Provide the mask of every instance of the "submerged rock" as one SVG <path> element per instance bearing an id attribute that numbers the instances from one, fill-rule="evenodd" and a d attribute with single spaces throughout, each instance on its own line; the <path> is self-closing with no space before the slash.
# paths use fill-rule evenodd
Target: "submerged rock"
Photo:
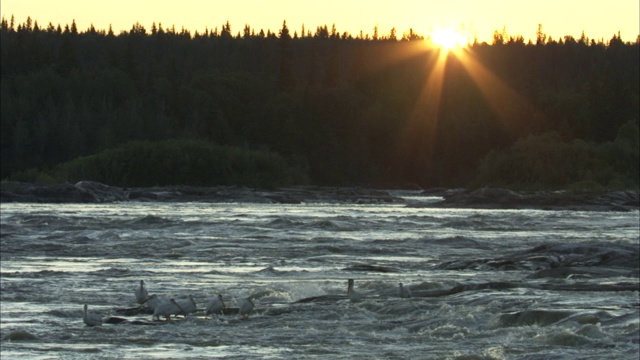
<path id="1" fill-rule="evenodd" d="M 471 191 L 458 191 L 443 195 L 443 201 L 428 204 L 423 207 L 462 208 L 511 209 L 573 210 L 580 211 L 628 211 L 640 208 L 640 191 L 621 191 L 602 194 L 582 193 L 575 193 L 563 191 L 542 191 L 518 193 L 507 189 L 491 188 L 483 188 Z"/>
<path id="2" fill-rule="evenodd" d="M 82 181 L 75 184 L 68 183 L 48 185 L 21 183 L 12 183 L 9 185 L 4 184 L 0 194 L 0 202 L 6 202 L 48 203 L 96 203 L 120 201 L 127 200 L 127 193 L 120 188 L 106 185 L 97 182 L 89 181 Z"/>
<path id="3" fill-rule="evenodd" d="M 4 186 L 0 193 L 0 201 L 5 202 L 21 202 L 56 203 L 83 203 L 94 202 L 94 197 L 89 193 L 69 183 L 49 185 L 44 185 L 21 183 L 13 183 L 10 190 L 5 190 Z"/>
<path id="4" fill-rule="evenodd" d="M 38 340 L 37 336 L 34 335 L 30 333 L 25 330 L 16 330 L 5 336 L 5 340 L 16 341 L 23 341 Z"/>
<path id="5" fill-rule="evenodd" d="M 565 278 L 570 276 L 577 277 L 596 277 L 617 276 L 638 277 L 640 250 L 633 246 L 603 243 L 601 244 L 545 244 L 520 252 L 494 258 L 463 259 L 443 262 L 434 267 L 439 270 L 475 270 L 490 271 L 527 270 L 534 271 L 530 278 Z"/>
<path id="6" fill-rule="evenodd" d="M 383 190 L 358 188 L 300 187 L 281 188 L 266 190 L 260 190 L 238 186 L 197 187 L 193 186 L 174 186 L 124 189 L 92 181 L 80 181 L 74 185 L 70 183 L 50 185 L 39 185 L 23 183 L 3 183 L 0 201 L 5 202 L 77 203 L 97 203 L 123 201 L 199 202 L 266 203 L 292 204 L 309 203 L 352 203 L 363 204 L 404 203 L 403 199 Z"/>
<path id="7" fill-rule="evenodd" d="M 75 187 L 91 195 L 95 202 L 109 202 L 122 201 L 127 200 L 127 193 L 123 189 L 116 187 L 106 185 L 98 182 L 90 181 L 81 181 L 77 183 L 76 182 Z"/>
<path id="8" fill-rule="evenodd" d="M 0 194 L 0 202 L 79 203 L 98 203 L 122 201 L 200 202 L 263 203 L 288 204 L 318 203 L 379 204 L 403 204 L 413 207 L 438 208 L 531 209 L 598 211 L 628 211 L 640 208 L 640 191 L 621 191 L 602 194 L 579 194 L 561 191 L 551 192 L 544 191 L 520 193 L 505 189 L 495 188 L 483 188 L 470 191 L 462 189 L 438 189 L 422 192 L 424 196 L 441 196 L 443 201 L 411 202 L 400 196 L 395 196 L 393 191 L 352 187 L 336 187 L 302 186 L 260 190 L 239 186 L 198 187 L 194 186 L 172 186 L 124 189 L 92 181 L 81 181 L 75 184 L 42 185 L 14 182 L 3 182 Z"/>
<path id="9" fill-rule="evenodd" d="M 354 271 L 373 272 L 388 273 L 399 272 L 399 270 L 391 267 L 387 267 L 383 266 L 366 264 L 356 264 L 342 269 L 342 270 L 349 271 Z"/>

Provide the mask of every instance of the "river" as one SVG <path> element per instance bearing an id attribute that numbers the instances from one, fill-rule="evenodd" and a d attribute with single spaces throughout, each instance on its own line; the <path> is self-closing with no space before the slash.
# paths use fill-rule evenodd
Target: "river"
<path id="1" fill-rule="evenodd" d="M 640 353 L 640 312 L 638 262 L 640 243 L 639 212 L 451 209 L 406 206 L 401 204 L 306 203 L 300 204 L 122 202 L 103 204 L 1 204 L 1 358 L 63 359 L 205 359 L 209 358 L 384 359 L 637 359 Z M 149 294 L 178 298 L 193 295 L 199 311 L 169 322 L 152 320 L 151 314 L 121 315 L 117 309 L 137 307 L 134 291 L 143 279 Z M 236 307 L 248 296 L 255 302 L 254 312 L 246 319 L 232 313 L 213 320 L 203 315 L 208 299 L 220 293 L 228 307 Z M 83 304 L 103 318 L 124 317 L 128 322 L 91 327 L 82 321 Z M 353 279 L 362 301 L 353 303 L 346 296 L 348 279 Z M 411 287 L 412 298 L 398 297 L 398 283 Z M 412 201 L 430 202 L 432 198 L 411 197 Z"/>

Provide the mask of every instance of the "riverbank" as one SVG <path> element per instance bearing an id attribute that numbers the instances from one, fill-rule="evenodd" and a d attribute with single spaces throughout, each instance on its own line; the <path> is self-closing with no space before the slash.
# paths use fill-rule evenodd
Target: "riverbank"
<path id="1" fill-rule="evenodd" d="M 366 204 L 388 203 L 405 204 L 410 207 L 439 208 L 531 209 L 555 210 L 562 209 L 581 211 L 628 211 L 640 208 L 640 192 L 631 190 L 600 193 L 581 193 L 565 191 L 539 191 L 519 192 L 496 188 L 483 188 L 474 190 L 458 189 L 435 189 L 410 191 L 411 198 L 406 197 L 407 192 L 392 190 L 369 189 L 356 187 L 321 187 L 309 186 L 280 188 L 264 190 L 235 186 L 203 187 L 183 186 L 136 188 L 121 188 L 90 181 L 82 181 L 75 184 L 62 184 L 44 185 L 15 182 L 3 182 L 0 194 L 0 202 L 39 203 L 99 203 L 137 201 L 186 202 L 196 202 L 273 203 L 291 204 L 308 203 L 343 203 Z"/>

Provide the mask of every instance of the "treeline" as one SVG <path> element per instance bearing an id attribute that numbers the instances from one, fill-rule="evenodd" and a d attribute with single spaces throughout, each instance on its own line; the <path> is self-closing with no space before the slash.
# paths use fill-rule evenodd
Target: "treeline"
<path id="1" fill-rule="evenodd" d="M 353 36 L 325 26 L 292 34 L 285 22 L 278 33 L 256 32 L 248 26 L 234 34 L 229 23 L 201 34 L 154 25 L 149 31 L 139 24 L 120 34 L 92 28 L 80 32 L 75 25 L 41 27 L 30 19 L 18 25 L 3 18 L 0 33 L 1 114 L 0 151 L 2 179 L 36 170 L 53 174 L 57 165 L 81 157 L 139 142 L 163 150 L 167 140 L 195 141 L 279 157 L 289 168 L 307 172 L 294 178 L 325 185 L 384 185 L 461 186 L 482 179 L 499 184 L 521 180 L 504 173 L 503 180 L 487 177 L 488 153 L 494 159 L 522 139 L 550 132 L 558 134 L 557 142 L 571 144 L 579 139 L 584 146 L 597 148 L 603 143 L 615 141 L 622 126 L 637 127 L 639 116 L 639 43 L 624 43 L 617 33 L 607 42 L 573 38 L 551 39 L 539 29 L 536 43 L 525 43 L 522 37 L 496 32 L 492 44 L 474 43 L 467 55 L 486 70 L 476 73 L 456 56 L 449 55 L 443 68 L 438 61 L 439 51 L 410 29 L 396 40 L 396 33 Z M 539 185 L 564 186 L 584 179 L 567 176 L 563 183 L 538 181 Z M 442 84 L 436 92 L 427 85 L 443 70 Z M 200 161 L 198 166 L 210 167 L 211 174 L 221 170 L 215 162 Z M 108 166 L 115 172 L 123 172 L 125 162 L 113 161 Z M 638 186 L 637 177 L 613 182 Z M 159 183 L 164 183 L 161 172 L 148 181 Z M 637 173 L 638 161 L 627 166 Z"/>

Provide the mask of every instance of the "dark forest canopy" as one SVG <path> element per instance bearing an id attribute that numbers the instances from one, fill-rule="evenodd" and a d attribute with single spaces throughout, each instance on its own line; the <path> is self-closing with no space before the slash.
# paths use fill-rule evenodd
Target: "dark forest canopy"
<path id="1" fill-rule="evenodd" d="M 92 28 L 82 31 L 74 25 L 42 26 L 28 19 L 23 25 L 3 18 L 0 32 L 1 120 L 0 147 L 2 179 L 30 177 L 24 174 L 45 174 L 72 181 L 72 164 L 87 163 L 76 158 L 102 154 L 92 159 L 110 159 L 115 174 L 124 172 L 109 150 L 120 149 L 119 155 L 141 140 L 150 152 L 163 153 L 168 140 L 181 140 L 176 144 L 209 143 L 223 156 L 263 153 L 274 165 L 269 169 L 295 169 L 306 174 L 288 174 L 282 185 L 296 179 L 321 185 L 454 186 L 500 185 L 520 187 L 561 187 L 585 183 L 603 187 L 638 187 L 638 140 L 624 134 L 637 133 L 639 114 L 639 43 L 623 42 L 618 33 L 606 42 L 568 36 L 552 40 L 539 28 L 537 41 L 525 43 L 523 37 L 496 31 L 492 44 L 474 43 L 465 50 L 466 59 L 448 54 L 445 67 L 438 64 L 440 51 L 411 30 L 396 39 L 396 35 L 339 33 L 335 27 L 319 26 L 314 30 L 293 31 L 284 24 L 278 33 L 256 31 L 247 25 L 235 34 L 229 23 L 201 34 L 154 24 L 150 30 L 136 22 L 130 31 L 120 33 Z M 147 170 L 157 175 L 147 185 L 166 182 L 157 168 Z M 538 144 L 555 157 L 530 155 Z M 574 168 L 548 180 L 552 173 L 569 162 Z M 216 166 L 200 157 L 197 164 L 185 164 L 184 168 Z M 443 84 L 434 91 L 426 85 L 441 77 Z M 593 161 L 571 162 L 576 153 Z M 524 157 L 541 171 L 528 171 Z M 269 175 L 269 186 L 280 184 Z"/>

